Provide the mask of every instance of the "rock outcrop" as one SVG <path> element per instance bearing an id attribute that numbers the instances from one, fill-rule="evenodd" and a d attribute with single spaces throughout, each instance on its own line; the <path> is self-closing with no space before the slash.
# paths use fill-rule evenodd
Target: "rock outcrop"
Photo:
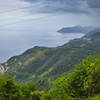
<path id="1" fill-rule="evenodd" d="M 4 73 L 4 68 L 1 64 L 0 67 L 0 73 Z"/>

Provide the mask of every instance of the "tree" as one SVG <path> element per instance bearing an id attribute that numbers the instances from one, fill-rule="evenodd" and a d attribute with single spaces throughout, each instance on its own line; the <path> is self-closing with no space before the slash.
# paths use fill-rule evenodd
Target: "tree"
<path id="1" fill-rule="evenodd" d="M 71 70 L 73 71 L 69 73 L 70 74 L 64 75 L 60 77 L 54 82 L 54 86 L 49 92 L 55 96 L 58 96 L 56 97 L 60 96 L 60 98 L 62 97 L 69 96 L 73 98 L 78 98 L 92 96 L 98 93 L 100 93 L 100 56 L 98 55 L 94 56 L 89 56 L 80 62 L 79 64 L 75 65 L 75 69 Z"/>

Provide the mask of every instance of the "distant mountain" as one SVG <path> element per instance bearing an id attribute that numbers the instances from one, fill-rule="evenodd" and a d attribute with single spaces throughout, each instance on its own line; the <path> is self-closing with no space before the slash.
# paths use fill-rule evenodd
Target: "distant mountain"
<path id="1" fill-rule="evenodd" d="M 96 28 L 89 32 L 88 32 L 86 36 L 89 36 L 98 32 L 100 32 L 100 27 L 98 28 Z"/>
<path id="2" fill-rule="evenodd" d="M 60 33 L 66 34 L 67 33 L 84 33 L 85 34 L 89 32 L 95 28 L 91 26 L 81 27 L 83 26 L 74 26 L 72 27 L 66 27 L 59 30 L 57 31 Z"/>
<path id="3" fill-rule="evenodd" d="M 74 65 L 84 58 L 89 55 L 100 54 L 100 32 L 93 32 L 95 33 L 88 35 L 90 36 L 85 35 L 85 36 L 79 39 L 75 39 L 66 44 L 62 46 L 53 48 L 43 47 L 39 47 L 37 46 L 28 50 L 21 55 L 13 57 L 6 62 L 2 64 L 5 67 L 3 68 L 7 68 L 7 73 L 11 75 L 17 80 L 21 81 L 38 80 L 41 84 L 43 83 L 42 79 L 54 78 L 66 72 L 70 72 L 74 67 Z"/>

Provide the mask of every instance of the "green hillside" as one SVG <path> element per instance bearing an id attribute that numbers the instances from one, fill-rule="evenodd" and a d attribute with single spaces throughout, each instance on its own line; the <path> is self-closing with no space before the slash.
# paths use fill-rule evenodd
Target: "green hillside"
<path id="1" fill-rule="evenodd" d="M 99 100 L 100 98 L 100 55 L 97 54 L 100 54 L 100 32 L 92 34 L 88 35 L 87 35 L 81 38 L 82 39 L 77 39 L 73 40 L 66 44 L 62 46 L 54 48 L 43 47 L 39 47 L 37 46 L 33 48 L 28 50 L 21 55 L 13 57 L 6 62 L 6 63 L 2 64 L 7 70 L 8 71 L 4 74 L 8 74 L 11 76 L 0 75 L 0 99 L 3 100 Z M 35 83 L 37 84 L 37 89 L 35 84 Z M 13 78 L 9 77 L 12 76 Z M 13 79 L 14 77 L 15 81 Z M 20 81 L 20 83 L 17 82 Z"/>
<path id="2" fill-rule="evenodd" d="M 22 54 L 18 56 L 13 57 L 6 62 L 7 63 L 2 64 L 6 69 L 7 67 L 7 71 L 6 73 L 11 75 L 17 80 L 21 81 L 34 80 L 41 79 L 51 78 L 51 79 L 56 77 L 64 73 L 65 72 L 70 72 L 73 68 L 73 66 L 84 58 L 89 55 L 100 54 L 100 34 L 99 32 L 86 36 L 82 37 L 81 39 L 77 39 L 73 40 L 66 44 L 62 46 L 53 48 L 43 47 L 39 47 L 37 46 L 33 48 L 28 50 Z"/>
<path id="3" fill-rule="evenodd" d="M 35 83 L 34 82 L 30 82 L 21 84 L 17 82 L 13 81 L 15 80 L 9 76 L 1 75 L 0 76 L 0 100 L 99 100 L 100 98 L 100 55 L 96 55 L 94 56 L 89 56 L 84 59 L 79 63 L 75 65 L 74 69 L 69 73 L 64 73 L 66 74 L 61 75 L 55 80 L 52 81 L 52 84 L 49 90 L 42 89 L 42 91 L 38 90 Z"/>
<path id="4" fill-rule="evenodd" d="M 62 75 L 56 79 L 53 83 L 53 87 L 48 91 L 49 95 L 54 100 L 99 100 L 100 98 L 100 56 L 98 55 L 94 56 L 89 56 L 87 57 L 79 63 L 75 65 L 75 67 L 72 71 L 71 73 Z"/>

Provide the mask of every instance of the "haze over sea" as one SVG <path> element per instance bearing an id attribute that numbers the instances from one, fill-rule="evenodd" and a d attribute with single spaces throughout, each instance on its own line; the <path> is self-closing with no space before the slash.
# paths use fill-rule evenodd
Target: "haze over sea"
<path id="1" fill-rule="evenodd" d="M 30 31 L 32 32 L 28 31 L 25 32 L 27 33 L 21 34 L 20 33 L 15 35 L 14 33 L 14 35 L 12 34 L 11 33 L 6 36 L 7 35 L 3 35 L 4 34 L 4 30 L 2 33 L 2 38 L 1 36 L 0 39 L 0 43 L 1 47 L 0 52 L 0 63 L 2 63 L 8 60 L 10 57 L 18 55 L 22 53 L 26 50 L 31 48 L 35 46 L 40 46 L 53 47 L 60 46 L 64 44 L 73 39 L 82 37 L 84 34 L 80 33 L 76 34 L 78 33 L 62 34 L 55 32 L 35 32 L 37 33 Z"/>

